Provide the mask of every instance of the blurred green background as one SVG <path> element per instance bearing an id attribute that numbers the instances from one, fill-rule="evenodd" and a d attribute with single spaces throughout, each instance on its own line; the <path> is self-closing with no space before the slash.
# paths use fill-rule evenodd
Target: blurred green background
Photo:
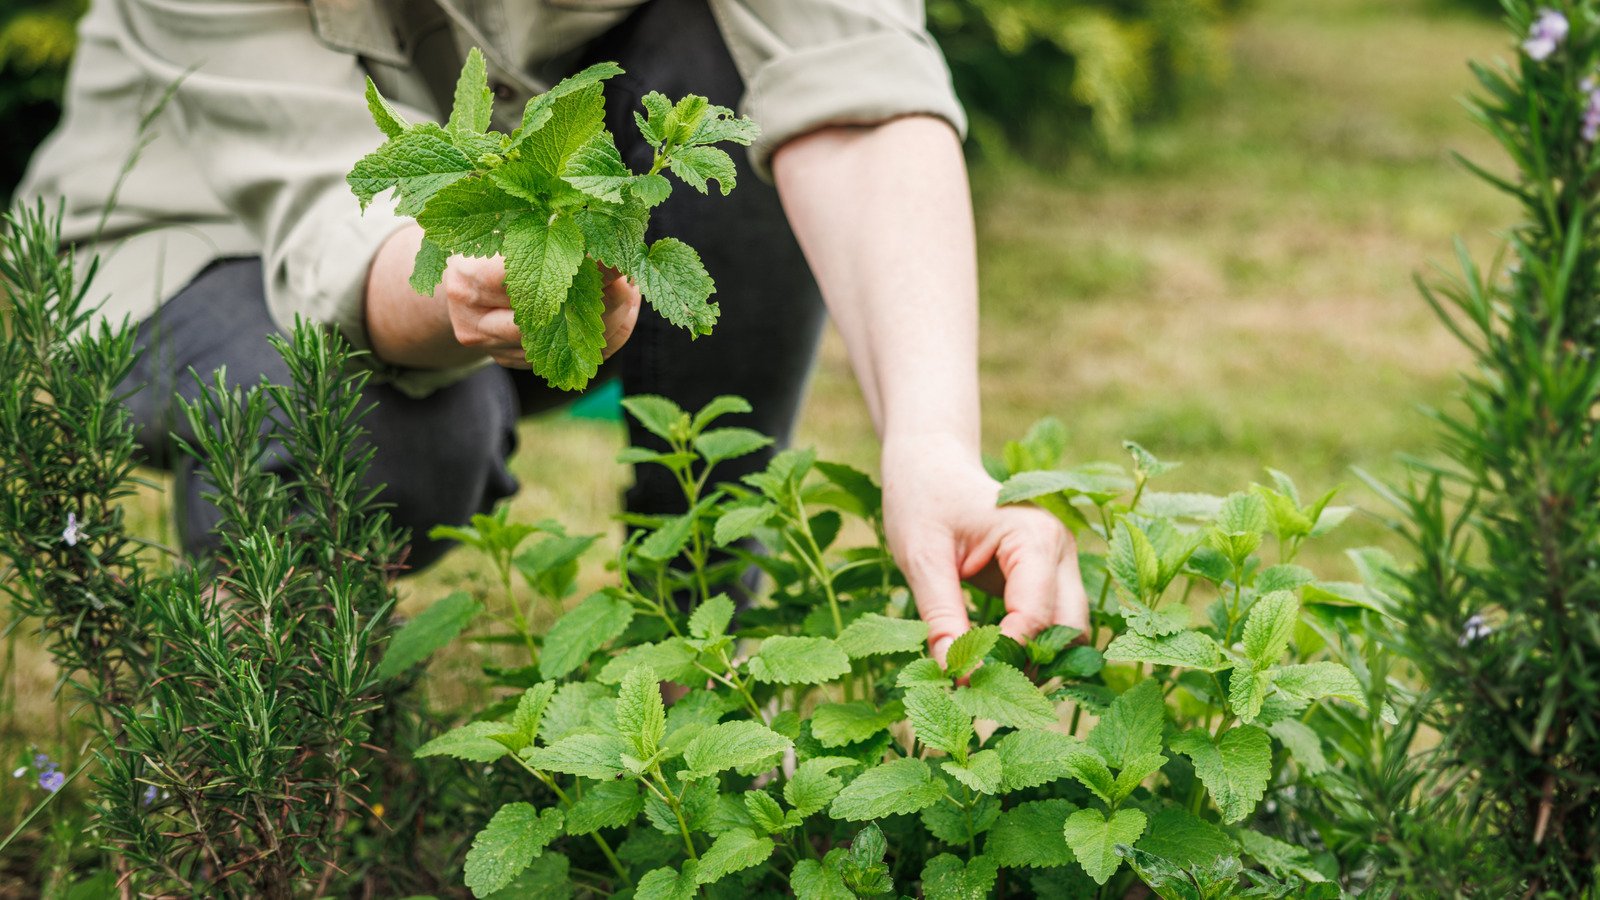
<path id="1" fill-rule="evenodd" d="M 1395 477 L 1399 453 L 1428 454 L 1431 425 L 1417 407 L 1447 404 L 1464 356 L 1418 297 L 1411 279 L 1448 254 L 1455 234 L 1486 255 L 1514 210 L 1451 162 L 1452 149 L 1499 169 L 1504 165 L 1456 102 L 1472 88 L 1465 62 L 1512 56 L 1514 47 L 1492 15 L 1493 0 L 1259 0 L 1242 5 L 1196 0 L 928 0 L 928 10 L 973 119 L 972 176 L 980 244 L 983 313 L 982 366 L 986 448 L 992 451 L 1047 413 L 1067 422 L 1074 462 L 1117 457 L 1124 437 L 1187 465 L 1169 477 L 1168 488 L 1227 492 L 1262 478 L 1264 465 L 1287 470 L 1311 493 L 1339 483 L 1364 510 L 1344 530 L 1346 545 L 1395 542 L 1381 523 L 1388 511 L 1352 475 L 1353 466 Z M 615 537 L 616 498 L 630 475 L 609 461 L 623 442 L 616 423 L 560 416 L 527 422 L 514 468 L 523 484 L 512 513 L 526 522 L 554 516 L 577 530 Z M 0 126 L 6 135 L 0 194 L 8 193 L 25 152 L 53 120 L 74 2 L 12 3 L 0 17 Z M 25 624 L 5 641 L 0 702 L 0 755 L 7 759 L 35 745 L 59 755 L 73 740 L 52 670 Z M 836 334 L 826 339 L 797 441 L 876 472 L 876 439 Z M 460 555 L 401 586 L 409 610 L 456 586 L 485 586 L 489 578 Z M 442 704 L 495 650 L 464 646 L 433 663 L 429 689 Z M 0 777 L 0 830 L 14 824 L 26 786 Z M 1355 574 L 1335 551 L 1304 561 L 1332 579 Z M 164 500 L 153 492 L 140 499 L 143 520 L 158 532 Z M 581 577 L 586 589 L 607 577 L 597 561 Z"/>

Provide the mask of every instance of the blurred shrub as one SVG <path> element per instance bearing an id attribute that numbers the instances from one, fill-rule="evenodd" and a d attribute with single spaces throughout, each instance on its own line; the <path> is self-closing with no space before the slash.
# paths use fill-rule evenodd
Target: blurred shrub
<path id="1" fill-rule="evenodd" d="M 0 144 L 0 206 L 9 206 L 10 197 L 34 148 L 55 124 L 60 114 L 59 101 L 64 88 L 66 69 L 76 43 L 74 24 L 86 7 L 86 0 L 9 0 L 0 6 L 0 132 L 7 136 Z"/>
<path id="2" fill-rule="evenodd" d="M 1220 26 L 1226 14 L 1241 5 L 1240 0 L 928 0 L 929 28 L 944 49 L 959 93 L 967 107 L 980 148 L 1002 144 L 1034 157 L 1052 157 L 1075 130 L 1088 126 L 1104 149 L 1114 154 L 1126 147 L 1137 118 L 1171 108 L 1225 72 L 1228 59 Z"/>

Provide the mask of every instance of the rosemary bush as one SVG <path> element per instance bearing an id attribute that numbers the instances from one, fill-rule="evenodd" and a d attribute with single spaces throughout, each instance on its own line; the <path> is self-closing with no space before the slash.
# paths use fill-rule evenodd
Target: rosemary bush
<path id="1" fill-rule="evenodd" d="M 1428 300 L 1473 356 L 1458 411 L 1437 414 L 1446 465 L 1418 468 L 1412 488 L 1401 499 L 1419 564 L 1406 576 L 1406 642 L 1430 694 L 1431 720 L 1443 739 L 1426 764 L 1448 771 L 1451 809 L 1472 852 L 1433 861 L 1441 872 L 1467 862 L 1453 891 L 1474 896 L 1593 897 L 1600 880 L 1600 529 L 1600 455 L 1596 454 L 1597 404 L 1600 400 L 1600 221 L 1595 200 L 1600 174 L 1600 6 L 1592 2 L 1531 3 L 1507 0 L 1507 21 L 1522 45 L 1516 64 L 1473 67 L 1482 89 L 1469 108 L 1504 149 L 1515 168 L 1505 177 L 1471 165 L 1485 181 L 1516 199 L 1523 217 L 1507 234 L 1506 265 L 1479 266 L 1462 250 L 1460 274 L 1423 287 Z"/>

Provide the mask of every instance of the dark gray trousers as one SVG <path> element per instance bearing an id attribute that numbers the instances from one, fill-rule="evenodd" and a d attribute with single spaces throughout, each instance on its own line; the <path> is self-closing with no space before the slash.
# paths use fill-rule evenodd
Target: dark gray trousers
<path id="1" fill-rule="evenodd" d="M 626 394 L 661 394 L 692 410 L 719 394 L 736 393 L 752 401 L 754 413 L 728 420 L 788 441 L 802 399 L 824 315 L 820 297 L 772 187 L 756 179 L 742 148 L 730 147 L 742 178 L 731 196 L 704 196 L 681 184 L 653 214 L 650 238 L 674 235 L 698 249 L 717 285 L 722 312 L 713 334 L 694 341 L 644 305 L 633 338 L 602 369 L 596 383 L 619 376 Z M 368 386 L 364 399 L 373 407 L 363 422 L 375 453 L 369 476 L 399 524 L 412 530 L 412 569 L 434 562 L 448 547 L 425 536 L 432 524 L 465 522 L 473 513 L 486 512 L 518 487 L 505 462 L 515 449 L 517 419 L 571 400 L 529 374 L 491 367 L 422 399 L 408 397 L 384 383 Z M 199 388 L 190 368 L 206 382 L 224 366 L 229 384 L 286 383 L 288 372 L 265 338 L 278 330 L 266 308 L 260 259 L 221 260 L 200 274 L 139 329 L 140 359 L 129 379 L 138 388 L 128 401 L 149 463 L 176 473 L 177 521 L 186 551 L 199 556 L 214 550 L 218 513 L 203 497 L 208 489 L 192 461 L 174 451 L 173 434 L 193 441 L 176 400 L 196 398 Z M 631 119 L 644 93 L 697 94 L 734 108 L 744 89 L 704 0 L 653 0 L 575 59 L 574 70 L 599 59 L 614 59 L 627 71 L 607 86 L 608 126 L 633 169 L 647 169 L 652 153 Z M 675 482 L 659 466 L 643 466 L 624 500 L 629 512 L 676 513 L 684 504 Z M 718 475 L 728 481 L 766 465 L 770 451 L 720 465 Z M 660 443 L 630 421 L 629 440 L 650 447 Z"/>

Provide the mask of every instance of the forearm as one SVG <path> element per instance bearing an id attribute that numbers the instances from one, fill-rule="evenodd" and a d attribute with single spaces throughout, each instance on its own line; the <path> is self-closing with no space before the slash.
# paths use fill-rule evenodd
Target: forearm
<path id="1" fill-rule="evenodd" d="M 980 428 L 977 376 L 977 295 L 975 247 L 968 182 L 957 135 L 942 119 L 916 115 L 873 126 L 833 126 L 788 142 L 774 156 L 772 166 L 781 200 L 844 341 L 884 445 L 933 438 L 955 441 L 976 460 Z"/>
<path id="2" fill-rule="evenodd" d="M 484 350 L 465 347 L 457 340 L 445 299 L 442 284 L 431 297 L 420 296 L 408 282 L 414 259 L 422 238 L 421 227 L 409 225 L 394 233 L 380 248 L 373 261 L 368 275 L 365 306 L 365 318 L 371 349 L 377 358 L 390 365 L 419 369 L 448 369 L 473 363 L 485 358 Z"/>

